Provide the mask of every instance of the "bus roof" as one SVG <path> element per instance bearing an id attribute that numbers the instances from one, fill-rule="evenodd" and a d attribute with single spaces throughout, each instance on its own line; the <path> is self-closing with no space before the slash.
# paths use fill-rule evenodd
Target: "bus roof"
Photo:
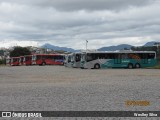
<path id="1" fill-rule="evenodd" d="M 11 57 L 11 59 L 14 58 L 21 58 L 19 57 Z"/>
<path id="2" fill-rule="evenodd" d="M 33 55 L 31 55 L 24 55 L 24 57 L 29 57 Z"/>
<path id="3" fill-rule="evenodd" d="M 35 54 L 33 55 L 44 56 L 52 56 L 61 55 L 65 55 L 63 54 Z"/>

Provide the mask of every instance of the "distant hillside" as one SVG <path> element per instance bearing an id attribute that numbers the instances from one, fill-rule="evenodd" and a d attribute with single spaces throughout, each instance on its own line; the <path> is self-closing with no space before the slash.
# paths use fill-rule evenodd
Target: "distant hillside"
<path id="1" fill-rule="evenodd" d="M 115 46 L 103 47 L 98 49 L 98 51 L 110 51 L 123 50 L 125 47 L 125 49 L 129 49 L 133 46 L 126 44 L 123 44 Z"/>
<path id="2" fill-rule="evenodd" d="M 158 42 L 155 41 L 150 41 L 152 42 L 148 42 L 144 45 L 142 46 L 152 46 L 156 43 Z"/>
<path id="3" fill-rule="evenodd" d="M 55 46 L 47 43 L 43 45 L 42 44 L 41 48 L 46 48 L 54 50 L 61 50 L 69 52 L 76 52 L 78 51 L 71 48 L 63 47 Z"/>
<path id="4" fill-rule="evenodd" d="M 113 46 L 103 47 L 98 49 L 98 51 L 114 51 L 118 50 L 131 49 L 131 47 L 136 47 L 128 44 L 119 44 L 121 45 Z M 71 48 L 63 47 L 55 46 L 47 43 L 43 45 L 42 44 L 41 48 L 46 48 L 54 50 L 61 50 L 69 52 L 78 52 L 81 50 L 76 50 Z M 148 42 L 141 47 L 144 47 L 153 46 L 153 45 L 158 42 L 155 41 L 150 41 L 152 42 Z"/>

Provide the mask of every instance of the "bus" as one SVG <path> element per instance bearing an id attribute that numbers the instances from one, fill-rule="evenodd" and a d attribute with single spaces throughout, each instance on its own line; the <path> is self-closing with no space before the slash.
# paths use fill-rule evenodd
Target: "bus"
<path id="1" fill-rule="evenodd" d="M 19 61 L 20 57 L 11 57 L 11 64 L 10 62 L 11 66 L 18 66 L 19 65 Z"/>
<path id="2" fill-rule="evenodd" d="M 63 65 L 64 63 L 64 55 L 60 54 L 36 54 L 32 56 L 32 65 Z"/>
<path id="3" fill-rule="evenodd" d="M 82 53 L 81 60 L 81 68 L 87 68 L 91 69 L 92 68 L 96 69 L 105 68 L 127 68 L 131 69 L 134 68 L 138 68 L 151 67 L 156 65 L 156 52 L 154 51 L 129 51 L 131 50 L 125 51 L 125 50 L 123 51 L 105 51 L 99 52 L 101 51 L 93 52 L 86 52 Z"/>
<path id="4" fill-rule="evenodd" d="M 73 59 L 72 61 L 73 57 L 72 58 L 73 54 L 72 52 L 71 54 L 65 55 L 65 59 L 64 64 L 65 67 L 72 67 L 72 63 Z"/>
<path id="5" fill-rule="evenodd" d="M 19 61 L 19 65 L 23 65 L 24 57 L 25 56 L 20 56 Z"/>
<path id="6" fill-rule="evenodd" d="M 32 55 L 25 55 L 23 59 L 23 64 L 27 66 L 30 65 L 32 65 Z"/>
<path id="7" fill-rule="evenodd" d="M 72 55 L 71 64 L 72 62 L 72 67 L 76 68 L 80 68 L 81 66 L 81 53 L 73 53 Z"/>

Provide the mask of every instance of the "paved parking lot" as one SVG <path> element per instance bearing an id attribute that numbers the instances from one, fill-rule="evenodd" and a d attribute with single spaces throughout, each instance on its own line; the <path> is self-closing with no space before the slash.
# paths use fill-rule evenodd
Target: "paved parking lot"
<path id="1" fill-rule="evenodd" d="M 15 67 L 0 67 L 0 107 L 1 111 L 46 111 L 56 111 L 54 110 L 63 111 L 87 111 L 85 110 L 92 111 L 115 111 L 130 110 L 134 111 L 149 110 L 160 110 L 160 70 L 152 69 L 100 69 L 102 70 L 85 69 L 67 68 L 63 66 L 17 66 Z M 143 106 L 138 105 L 134 106 L 126 106 L 125 101 L 149 101 L 151 105 Z"/>

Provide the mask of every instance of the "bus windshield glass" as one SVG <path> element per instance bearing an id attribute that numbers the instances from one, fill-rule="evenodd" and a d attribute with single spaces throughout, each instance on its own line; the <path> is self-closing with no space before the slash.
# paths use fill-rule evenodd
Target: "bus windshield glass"
<path id="1" fill-rule="evenodd" d="M 32 60 L 36 60 L 36 55 L 33 55 L 32 58 Z"/>

